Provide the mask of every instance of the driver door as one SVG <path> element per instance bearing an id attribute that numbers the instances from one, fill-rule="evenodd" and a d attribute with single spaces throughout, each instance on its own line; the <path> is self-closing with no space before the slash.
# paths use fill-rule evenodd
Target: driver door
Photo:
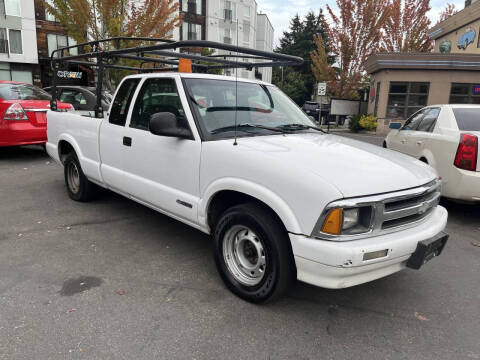
<path id="1" fill-rule="evenodd" d="M 127 180 L 127 190 L 132 198 L 160 211 L 197 224 L 197 206 L 199 198 L 199 173 L 201 149 L 201 142 L 196 130 L 186 97 L 177 90 L 183 88 L 179 77 L 157 77 L 144 79 L 139 91 L 125 132 L 126 142 L 124 148 L 124 169 Z M 154 135 L 149 130 L 149 122 L 152 115 L 161 112 L 170 112 L 176 116 L 178 127 L 187 128 L 193 135 L 192 139 L 182 139 L 173 137 Z"/>

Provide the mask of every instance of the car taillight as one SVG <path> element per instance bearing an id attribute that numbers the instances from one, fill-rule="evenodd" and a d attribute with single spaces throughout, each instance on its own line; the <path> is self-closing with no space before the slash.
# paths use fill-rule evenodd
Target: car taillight
<path id="1" fill-rule="evenodd" d="M 20 103 L 13 103 L 7 110 L 4 115 L 4 120 L 28 120 L 28 118 L 23 108 Z"/>
<path id="2" fill-rule="evenodd" d="M 454 163 L 455 166 L 461 169 L 473 171 L 476 171 L 478 152 L 478 140 L 477 136 L 470 134 L 462 134 L 461 136 Z"/>

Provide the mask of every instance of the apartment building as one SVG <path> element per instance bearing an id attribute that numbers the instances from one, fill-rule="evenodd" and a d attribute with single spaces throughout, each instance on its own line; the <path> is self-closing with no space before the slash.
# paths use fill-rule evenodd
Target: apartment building
<path id="1" fill-rule="evenodd" d="M 191 40 L 208 40 L 255 49 L 261 49 L 267 51 L 273 51 L 273 27 L 265 14 L 257 14 L 257 4 L 255 0 L 180 0 L 180 6 L 183 13 L 183 23 L 180 29 L 173 34 L 174 39 Z M 251 79 L 258 78 L 271 82 L 271 69 L 256 69 L 252 66 L 252 70 L 238 69 L 238 76 Z M 225 70 L 226 75 L 235 76 L 235 70 Z"/>
<path id="2" fill-rule="evenodd" d="M 21 81 L 30 83 L 34 83 L 33 71 L 38 61 L 35 25 L 35 18 L 34 5 L 31 0 L 0 0 L 0 80 L 6 80 Z"/>

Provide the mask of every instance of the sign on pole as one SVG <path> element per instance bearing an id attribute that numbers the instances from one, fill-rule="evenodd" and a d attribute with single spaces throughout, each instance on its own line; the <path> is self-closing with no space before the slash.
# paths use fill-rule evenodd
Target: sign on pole
<path id="1" fill-rule="evenodd" d="M 319 96 L 325 96 L 326 94 L 326 90 L 327 86 L 326 82 L 321 82 L 323 83 L 318 83 L 317 94 Z"/>

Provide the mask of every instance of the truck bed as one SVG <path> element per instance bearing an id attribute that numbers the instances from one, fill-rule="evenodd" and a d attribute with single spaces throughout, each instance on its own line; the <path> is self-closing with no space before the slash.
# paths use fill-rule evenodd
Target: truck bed
<path id="1" fill-rule="evenodd" d="M 99 133 L 101 124 L 103 120 L 98 118 L 84 116 L 74 113 L 47 111 L 47 143 L 46 147 L 48 154 L 58 162 L 61 162 L 58 146 L 62 140 L 66 140 L 73 146 L 78 157 L 82 168 L 86 176 L 97 182 L 102 182 L 100 170 Z"/>

